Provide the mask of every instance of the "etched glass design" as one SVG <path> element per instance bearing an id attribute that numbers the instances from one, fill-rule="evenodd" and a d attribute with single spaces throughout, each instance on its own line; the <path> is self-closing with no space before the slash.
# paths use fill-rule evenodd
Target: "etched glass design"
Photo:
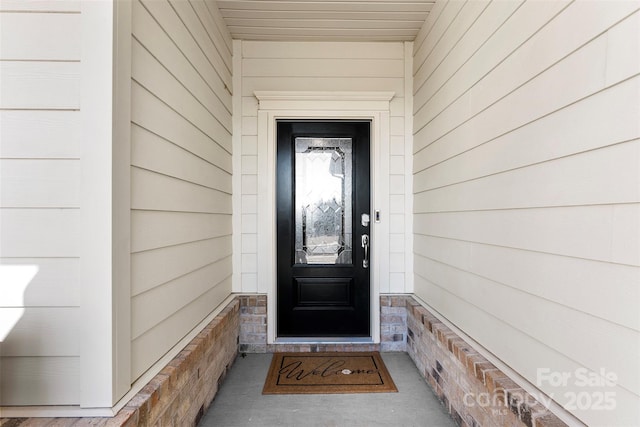
<path id="1" fill-rule="evenodd" d="M 296 137 L 295 145 L 295 264 L 352 264 L 352 138 L 320 138 Z"/>

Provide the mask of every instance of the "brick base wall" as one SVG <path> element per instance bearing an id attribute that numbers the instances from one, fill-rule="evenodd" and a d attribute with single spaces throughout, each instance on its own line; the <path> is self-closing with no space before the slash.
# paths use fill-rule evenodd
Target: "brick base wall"
<path id="1" fill-rule="evenodd" d="M 469 346 L 463 339 L 441 322 L 430 312 L 411 297 L 405 297 L 407 317 L 407 351 L 422 375 L 428 382 L 459 426 L 474 427 L 500 426 L 545 427 L 558 427 L 566 425 L 552 413 L 495 366 Z"/>
<path id="2" fill-rule="evenodd" d="M 245 353 L 265 353 L 267 350 L 267 299 L 266 295 L 254 295 L 250 296 L 239 296 L 240 309 L 239 351 Z"/>
<path id="3" fill-rule="evenodd" d="M 267 295 L 252 295 L 250 296 L 240 296 L 240 340 L 239 351 L 246 353 L 302 352 L 324 352 L 339 351 L 343 352 L 364 351 L 406 351 L 406 312 L 404 296 L 381 296 L 381 344 L 267 344 Z"/>
<path id="4" fill-rule="evenodd" d="M 389 296 L 383 295 L 380 299 L 381 346 L 381 351 L 386 352 L 390 352 L 397 351 L 402 352 L 406 351 L 407 337 L 407 324 L 406 297 L 402 296 Z"/>
<path id="5" fill-rule="evenodd" d="M 133 409 L 133 425 L 140 426 L 171 425 L 194 426 L 212 402 L 223 380 L 238 354 L 239 310 L 239 302 L 237 297 L 215 317 L 171 362 L 130 401 L 124 409 Z"/>
<path id="6" fill-rule="evenodd" d="M 237 297 L 215 317 L 193 340 L 112 418 L 28 418 L 0 419 L 0 425 L 16 427 L 21 425 L 33 427 L 38 426 L 74 427 L 91 426 L 122 426 L 126 427 L 141 426 L 195 426 L 201 415 L 207 410 L 227 372 L 238 354 L 238 333 L 240 329 L 240 303 Z"/>

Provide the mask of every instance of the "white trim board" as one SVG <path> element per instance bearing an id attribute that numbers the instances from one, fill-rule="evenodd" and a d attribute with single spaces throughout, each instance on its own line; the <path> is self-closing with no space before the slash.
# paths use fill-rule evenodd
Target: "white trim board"
<path id="1" fill-rule="evenodd" d="M 276 342 L 276 235 L 275 197 L 276 173 L 276 119 L 300 119 L 371 120 L 371 167 L 372 201 L 371 212 L 379 211 L 383 213 L 388 212 L 389 202 L 389 163 L 380 161 L 389 157 L 390 123 L 390 102 L 396 93 L 385 91 L 365 91 L 359 92 L 329 91 L 257 91 L 253 93 L 259 101 L 258 112 L 258 195 L 258 255 L 262 262 L 258 266 L 258 292 L 267 294 L 267 341 L 269 345 Z M 372 221 L 371 278 L 371 342 L 380 343 L 380 325 L 379 302 L 381 278 L 389 276 L 389 250 L 388 239 L 383 238 L 379 239 L 375 236 L 389 236 L 389 222 L 383 220 L 379 222 Z"/>
<path id="2" fill-rule="evenodd" d="M 115 325 L 119 326 L 114 318 L 114 290 L 113 286 L 114 272 L 114 236 L 120 236 L 119 224 L 114 224 L 114 202 L 120 204 L 121 200 L 113 200 L 114 171 L 119 170 L 113 151 L 114 95 L 114 5 L 106 2 L 81 2 L 81 31 L 82 47 L 81 70 L 81 106 L 80 115 L 82 143 L 81 154 L 82 172 L 80 186 L 81 207 L 80 211 L 81 245 L 80 277 L 81 289 L 80 317 L 83 321 L 80 330 L 80 361 L 79 406 L 83 408 L 111 408 L 118 394 L 115 388 L 116 369 Z"/>

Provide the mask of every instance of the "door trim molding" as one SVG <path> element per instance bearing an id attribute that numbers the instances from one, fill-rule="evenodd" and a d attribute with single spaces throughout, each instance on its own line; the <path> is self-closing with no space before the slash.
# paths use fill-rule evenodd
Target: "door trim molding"
<path id="1" fill-rule="evenodd" d="M 390 102 L 396 92 L 379 91 L 255 91 L 254 95 L 258 100 L 257 142 L 258 146 L 258 210 L 257 249 L 259 262 L 257 268 L 258 292 L 267 294 L 267 344 L 276 344 L 276 223 L 275 200 L 276 178 L 276 119 L 319 120 L 371 120 L 371 212 L 378 211 L 385 213 L 389 211 L 389 163 L 380 160 L 389 158 L 390 124 Z M 372 222 L 371 275 L 371 342 L 380 343 L 380 282 L 382 277 L 389 277 L 389 239 L 375 237 L 389 235 L 389 221 Z"/>

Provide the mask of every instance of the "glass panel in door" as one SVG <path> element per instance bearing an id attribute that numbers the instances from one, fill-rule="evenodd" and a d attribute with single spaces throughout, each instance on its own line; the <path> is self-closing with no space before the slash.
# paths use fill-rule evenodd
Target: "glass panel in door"
<path id="1" fill-rule="evenodd" d="M 296 137 L 295 143 L 295 264 L 352 264 L 352 259 L 352 151 L 352 138 L 316 138 Z"/>

